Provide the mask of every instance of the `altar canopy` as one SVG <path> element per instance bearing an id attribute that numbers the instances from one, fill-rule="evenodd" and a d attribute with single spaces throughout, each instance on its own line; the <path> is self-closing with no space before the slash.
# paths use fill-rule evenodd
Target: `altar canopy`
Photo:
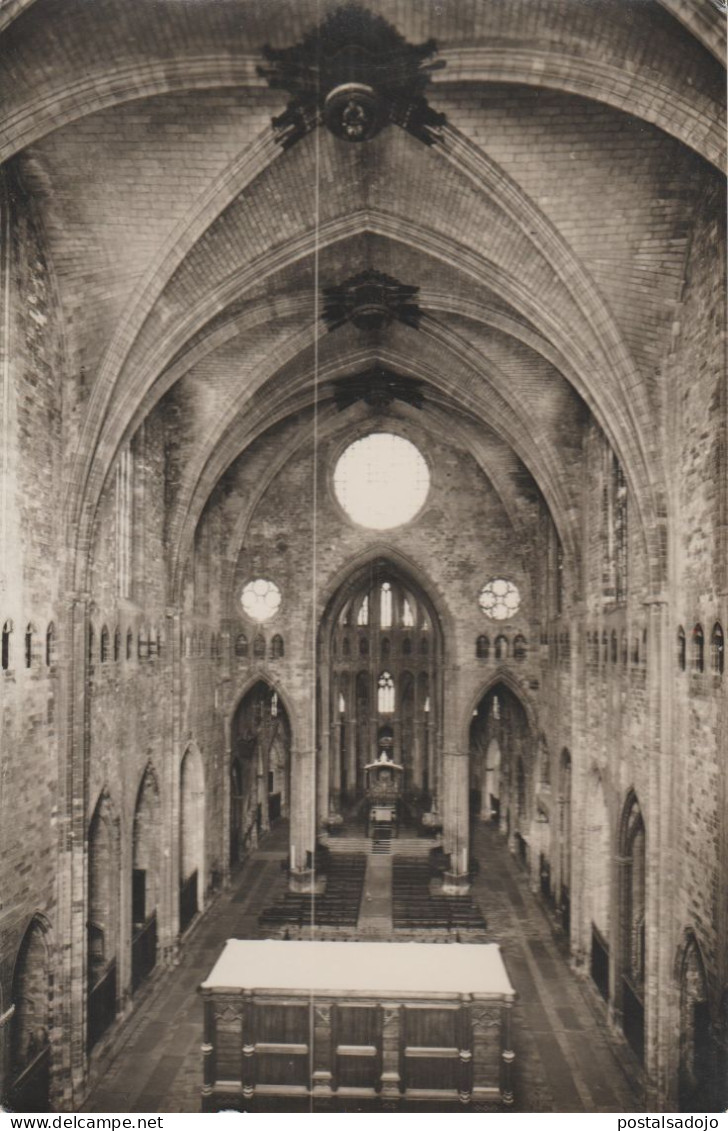
<path id="1" fill-rule="evenodd" d="M 358 1097 L 393 1103 L 401 1101 L 427 1101 L 510 1104 L 513 1100 L 511 1081 L 510 1013 L 515 994 L 497 945 L 229 940 L 201 991 L 205 1000 L 205 1018 L 203 1107 L 211 1112 L 226 1107 L 253 1107 L 264 1097 L 292 1096 L 331 1099 Z"/>

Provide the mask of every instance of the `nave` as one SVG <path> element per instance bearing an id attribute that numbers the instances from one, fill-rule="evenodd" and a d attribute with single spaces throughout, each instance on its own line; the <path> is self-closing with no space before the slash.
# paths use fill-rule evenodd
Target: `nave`
<path id="1" fill-rule="evenodd" d="M 473 852 L 482 865 L 473 882 L 472 897 L 488 924 L 487 939 L 500 944 L 508 973 L 518 992 L 514 1012 L 515 1082 L 515 1111 L 610 1112 L 638 1110 L 639 1105 L 630 1082 L 635 1066 L 624 1040 L 608 1031 L 603 1011 L 592 988 L 569 969 L 563 943 L 537 897 L 530 891 L 526 876 L 494 828 L 483 825 L 474 829 Z M 285 891 L 285 876 L 280 863 L 286 859 L 288 828 L 281 821 L 237 873 L 231 886 L 190 930 L 179 965 L 154 979 L 134 1016 L 96 1066 L 97 1077 L 84 1110 L 90 1112 L 189 1112 L 200 1111 L 202 1008 L 197 988 L 208 974 L 228 937 L 263 938 L 267 932 L 257 923 L 261 912 Z M 369 918 L 365 894 L 359 919 Z M 443 958 L 450 958 L 447 943 L 443 943 Z M 319 928 L 314 937 L 332 937 Z"/>

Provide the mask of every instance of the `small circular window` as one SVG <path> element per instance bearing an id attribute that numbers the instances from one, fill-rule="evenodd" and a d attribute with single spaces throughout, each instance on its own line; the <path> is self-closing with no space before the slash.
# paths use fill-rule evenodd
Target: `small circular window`
<path id="1" fill-rule="evenodd" d="M 271 618 L 277 611 L 281 603 L 281 592 L 275 583 L 267 579 L 259 578 L 247 583 L 242 590 L 241 601 L 244 612 L 252 619 L 258 622 L 262 622 Z"/>
<path id="2" fill-rule="evenodd" d="M 381 530 L 393 528 L 409 521 L 418 513 L 427 498 L 430 482 L 429 470 L 421 452 L 408 440 L 391 432 L 378 432 L 367 435 L 349 445 L 337 461 L 333 477 L 334 489 L 339 503 L 354 522 L 365 527 Z"/>
<path id="3" fill-rule="evenodd" d="M 488 582 L 481 591 L 479 597 L 479 603 L 482 610 L 489 618 L 496 620 L 504 620 L 513 616 L 518 612 L 520 605 L 520 592 L 515 584 L 503 578 L 499 578 Z"/>

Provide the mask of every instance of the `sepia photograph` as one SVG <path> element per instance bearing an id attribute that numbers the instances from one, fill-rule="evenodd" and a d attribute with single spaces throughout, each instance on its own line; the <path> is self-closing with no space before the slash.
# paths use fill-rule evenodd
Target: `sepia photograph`
<path id="1" fill-rule="evenodd" d="M 728 422 L 726 362 L 726 6 L 723 0 L 0 0 L 0 1113 L 37 1115 L 132 1116 L 123 1126 L 185 1131 L 174 1115 L 248 1114 L 606 1114 L 684 1113 L 672 1126 L 713 1127 L 728 1105 Z"/>

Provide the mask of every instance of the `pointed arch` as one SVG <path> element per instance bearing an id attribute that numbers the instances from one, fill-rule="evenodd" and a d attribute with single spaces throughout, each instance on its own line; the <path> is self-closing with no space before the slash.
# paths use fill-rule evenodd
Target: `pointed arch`
<path id="1" fill-rule="evenodd" d="M 694 931 L 688 928 L 684 933 L 676 964 L 676 972 L 679 989 L 679 1010 L 680 1022 L 679 1045 L 678 1086 L 679 1110 L 683 1112 L 697 1112 L 717 1110 L 717 1106 L 710 1102 L 715 1085 L 708 985 L 702 951 Z"/>
<path id="2" fill-rule="evenodd" d="M 161 824 L 160 817 L 161 801 L 157 775 L 150 760 L 143 772 L 137 795 L 133 824 L 131 892 L 132 920 L 132 992 L 136 991 L 153 970 L 157 960 L 157 912 L 161 883 Z"/>
<path id="3" fill-rule="evenodd" d="M 500 684 L 516 698 L 523 711 L 530 731 L 535 735 L 539 734 L 538 715 L 535 703 L 515 676 L 507 668 L 499 668 L 480 684 L 471 697 L 463 714 L 463 723 L 460 733 L 460 741 L 465 744 L 460 748 L 468 749 L 469 732 L 472 719 L 482 701 Z"/>
<path id="4" fill-rule="evenodd" d="M 9 1103 L 12 1110 L 23 1112 L 44 1112 L 50 1110 L 51 1049 L 53 984 L 52 973 L 52 933 L 49 921 L 42 913 L 36 912 L 30 919 L 17 951 L 12 980 L 12 1000 L 15 1008 L 11 1024 L 10 1048 L 11 1052 Z"/>
<path id="5" fill-rule="evenodd" d="M 293 733 L 287 698 L 271 675 L 261 671 L 247 681 L 237 698 L 231 719 L 230 805 L 230 863 L 234 867 L 241 863 L 249 851 L 269 829 L 272 823 L 287 810 L 290 793 L 291 753 L 293 746 Z"/>
<path id="6" fill-rule="evenodd" d="M 121 898 L 120 879 L 121 860 L 119 819 L 108 791 L 104 786 L 99 796 L 89 824 L 87 843 L 87 955 L 86 964 L 87 986 L 87 1049 L 91 1049 L 114 1021 L 117 1009 L 118 989 L 118 972 L 117 961 L 120 945 Z"/>

